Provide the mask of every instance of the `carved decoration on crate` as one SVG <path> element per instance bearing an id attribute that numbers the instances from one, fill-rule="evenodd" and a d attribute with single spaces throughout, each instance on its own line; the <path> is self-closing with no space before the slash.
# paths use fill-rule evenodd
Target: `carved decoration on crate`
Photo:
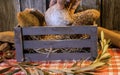
<path id="1" fill-rule="evenodd" d="M 35 27 L 23 28 L 19 27 L 15 28 L 15 43 L 16 47 L 17 59 L 18 61 L 22 61 L 24 59 L 30 61 L 49 60 L 61 60 L 59 59 L 63 60 L 67 59 L 70 60 L 74 59 L 87 58 L 88 56 L 92 58 L 95 58 L 97 55 L 97 27 L 95 26 L 68 26 L 66 27 Z M 87 39 L 63 39 L 55 40 L 57 39 L 53 40 L 25 40 L 24 37 L 26 35 L 31 35 L 29 36 L 35 35 L 33 36 L 44 35 L 48 35 L 51 34 L 49 35 L 57 34 L 64 35 L 69 34 L 67 35 L 74 34 L 87 34 L 91 37 Z M 55 49 L 56 50 L 55 48 L 86 48 L 90 48 L 90 52 L 85 53 L 79 52 L 77 52 L 73 53 L 75 52 L 70 53 L 69 51 L 67 52 L 62 53 L 58 51 L 57 53 L 54 53 Z M 26 54 L 25 49 L 33 49 L 33 50 L 42 49 L 42 48 L 49 49 L 51 49 L 46 52 L 47 53 L 42 53 L 42 50 L 41 51 L 41 53 L 40 53 L 36 51 L 31 53 L 27 53 Z M 79 49 L 78 51 L 80 51 Z"/>

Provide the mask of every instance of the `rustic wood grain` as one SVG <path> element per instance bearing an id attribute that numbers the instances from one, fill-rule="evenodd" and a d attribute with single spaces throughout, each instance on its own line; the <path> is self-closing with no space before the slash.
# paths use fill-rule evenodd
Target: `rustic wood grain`
<path id="1" fill-rule="evenodd" d="M 114 12 L 114 0 L 103 0 L 102 3 L 102 15 L 101 13 L 102 19 L 102 26 L 109 29 L 113 29 L 113 24 L 114 18 L 113 20 Z"/>
<path id="2" fill-rule="evenodd" d="M 120 31 L 120 0 L 114 0 L 114 11 L 113 20 L 114 18 L 113 25 L 113 29 L 116 30 Z"/>
<path id="3" fill-rule="evenodd" d="M 98 9 L 99 6 L 97 4 L 98 0 L 91 0 L 93 1 L 89 0 L 81 0 L 81 5 L 84 10 L 89 9 L 93 9 L 91 8 Z"/>
<path id="4" fill-rule="evenodd" d="M 15 12 L 14 0 L 0 0 L 0 31 L 13 30 L 13 27 L 17 24 Z"/>
<path id="5" fill-rule="evenodd" d="M 20 0 L 14 0 L 14 4 L 16 13 L 21 11 L 20 2 Z"/>
<path id="6" fill-rule="evenodd" d="M 116 30 L 120 31 L 120 20 L 119 22 L 120 18 L 120 0 L 102 0 L 102 16 L 101 14 L 102 18 L 102 26 L 108 29 Z"/>
<path id="7" fill-rule="evenodd" d="M 20 0 L 21 11 L 22 11 L 26 8 L 33 8 L 38 9 L 42 12 L 44 13 L 46 10 L 46 0 Z"/>

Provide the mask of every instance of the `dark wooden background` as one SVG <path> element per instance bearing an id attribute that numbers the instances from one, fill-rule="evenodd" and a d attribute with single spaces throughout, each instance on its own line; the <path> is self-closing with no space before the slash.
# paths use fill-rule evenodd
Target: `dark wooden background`
<path id="1" fill-rule="evenodd" d="M 48 2 L 50 1 L 46 0 L 0 0 L 0 31 L 13 30 L 13 28 L 17 25 L 16 14 L 17 12 L 22 11 L 26 8 L 34 8 L 38 9 L 44 13 L 46 10 L 47 7 L 48 9 Z M 79 5 L 81 6 L 80 9 L 81 10 L 89 9 L 90 8 L 94 8 L 100 10 L 101 10 L 100 24 L 98 25 L 112 30 L 116 30 L 120 31 L 120 20 L 119 22 L 120 18 L 120 0 L 82 0 L 81 4 Z"/>

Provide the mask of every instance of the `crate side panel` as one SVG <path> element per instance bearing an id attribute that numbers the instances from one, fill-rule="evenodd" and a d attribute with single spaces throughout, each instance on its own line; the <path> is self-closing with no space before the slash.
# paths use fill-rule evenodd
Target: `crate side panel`
<path id="1" fill-rule="evenodd" d="M 42 59 L 43 60 L 60 60 L 63 58 L 64 61 L 64 59 L 69 60 L 70 58 L 73 59 L 77 59 L 82 57 L 83 58 L 88 56 L 89 57 L 93 57 L 95 55 L 96 51 L 94 47 L 96 47 L 96 50 L 97 48 L 97 27 L 95 26 L 75 26 L 73 27 L 42 27 L 38 28 L 40 27 L 34 28 L 33 27 L 27 28 L 22 28 L 23 32 L 23 34 L 21 34 L 22 36 L 27 35 L 33 35 L 48 34 L 76 34 L 74 33 L 79 34 L 86 34 L 90 35 L 90 39 L 80 40 L 26 40 L 28 41 L 24 40 L 23 39 L 23 44 L 22 48 L 24 45 L 24 49 L 27 48 L 37 49 L 38 48 L 79 48 L 90 47 L 91 51 L 92 49 L 91 53 L 84 53 L 86 54 L 82 56 L 81 54 L 85 54 L 83 53 L 72 53 L 74 54 L 68 53 L 67 54 L 61 53 L 63 54 L 59 53 L 55 54 L 51 53 L 53 54 L 50 53 L 50 58 L 48 58 L 46 59 L 47 55 L 48 54 L 42 55 L 44 54 L 38 54 L 34 55 L 33 53 L 31 54 L 25 54 L 25 58 L 28 58 L 33 61 L 39 60 L 38 61 Z M 50 32 L 51 31 L 53 32 Z"/>

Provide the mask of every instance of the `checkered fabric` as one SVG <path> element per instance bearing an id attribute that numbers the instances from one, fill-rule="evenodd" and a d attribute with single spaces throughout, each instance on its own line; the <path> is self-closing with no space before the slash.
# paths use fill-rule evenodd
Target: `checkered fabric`
<path id="1" fill-rule="evenodd" d="M 103 70 L 99 73 L 97 74 L 100 75 L 120 75 L 120 49 L 111 49 L 110 52 L 112 56 L 111 60 L 109 62 L 109 66 Z"/>
<path id="2" fill-rule="evenodd" d="M 114 48 L 110 49 L 109 50 L 112 56 L 111 60 L 109 62 L 109 66 L 104 68 L 105 69 L 103 69 L 99 71 L 95 72 L 95 75 L 120 75 L 120 49 L 114 49 L 116 48 L 112 49 Z M 75 61 L 74 60 L 70 61 L 64 61 L 58 60 L 53 62 L 49 61 L 42 61 L 37 63 L 41 65 L 39 67 L 42 69 L 57 69 L 70 68 L 71 66 L 71 64 L 72 66 Z M 9 66 L 7 63 L 1 63 L 0 66 L 0 70 Z M 16 60 L 14 59 L 10 59 L 12 60 L 8 60 L 9 63 L 13 65 L 14 64 L 16 64 Z M 25 75 L 25 73 L 21 71 L 18 72 L 13 75 Z M 90 61 L 86 61 L 83 65 L 82 63 L 82 67 L 85 66 L 89 65 L 90 63 Z M 8 71 L 13 71 L 18 68 L 13 68 L 10 70 Z M 50 74 L 53 75 L 62 75 L 60 74 Z M 6 75 L 4 74 L 0 74 L 1 75 Z M 80 65 L 79 63 L 78 66 Z"/>

